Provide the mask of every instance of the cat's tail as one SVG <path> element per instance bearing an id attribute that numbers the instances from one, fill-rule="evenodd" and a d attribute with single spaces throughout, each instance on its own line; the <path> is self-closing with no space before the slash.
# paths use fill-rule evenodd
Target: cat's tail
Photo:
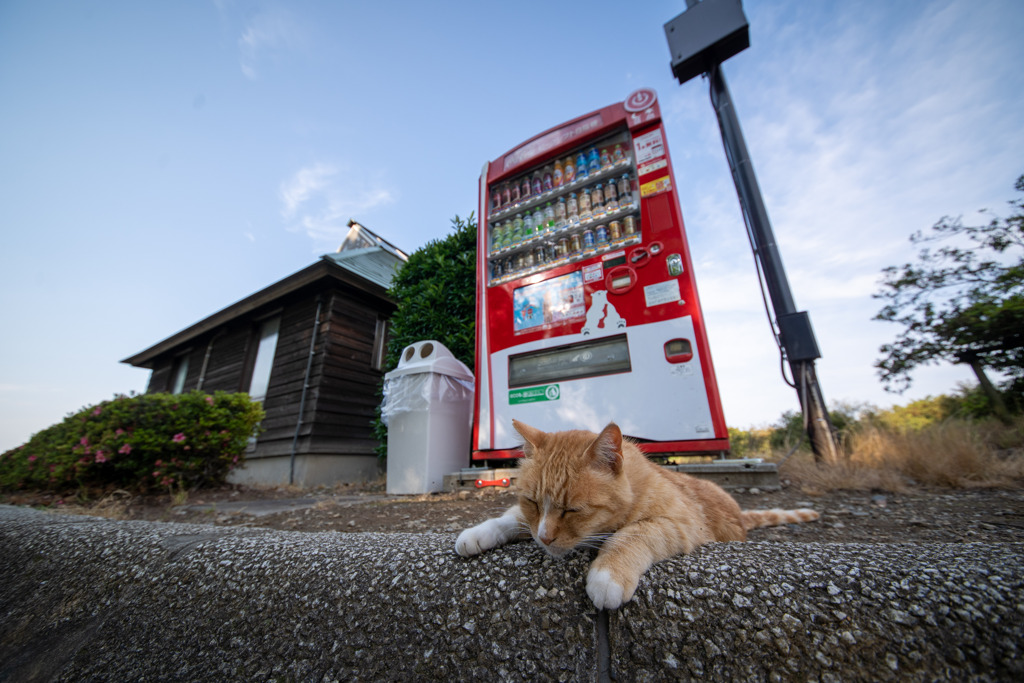
<path id="1" fill-rule="evenodd" d="M 791 510 L 774 509 L 766 510 L 751 510 L 742 512 L 742 524 L 746 530 L 764 527 L 796 523 L 817 521 L 821 515 L 815 510 L 804 508 Z"/>

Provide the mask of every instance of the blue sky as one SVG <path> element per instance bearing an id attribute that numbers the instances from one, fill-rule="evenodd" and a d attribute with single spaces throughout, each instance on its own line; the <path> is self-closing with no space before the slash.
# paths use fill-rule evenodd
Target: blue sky
<path id="1" fill-rule="evenodd" d="M 659 93 L 727 422 L 738 427 L 768 424 L 798 403 L 781 379 L 736 199 L 704 80 L 674 83 L 662 25 L 685 9 L 685 2 L 257 2 L 225 0 L 178 2 L 67 2 L 8 0 L 0 4 L 0 312 L 0 449 L 11 448 L 80 407 L 147 386 L 148 373 L 117 362 L 334 251 L 353 217 L 409 252 L 447 233 L 451 217 L 475 211 L 481 166 L 536 133 L 651 86 Z M 798 306 L 809 311 L 824 356 L 817 369 L 827 399 L 885 405 L 950 390 L 970 372 L 945 365 L 922 370 L 904 396 L 884 394 L 872 368 L 879 345 L 895 337 L 896 327 L 872 321 L 879 271 L 913 256 L 907 237 L 948 214 L 974 219 L 983 207 L 1005 214 L 1015 179 L 1024 172 L 1024 4 L 1011 0 L 863 0 L 857 3 L 746 0 L 752 47 L 728 61 L 725 69 Z"/>

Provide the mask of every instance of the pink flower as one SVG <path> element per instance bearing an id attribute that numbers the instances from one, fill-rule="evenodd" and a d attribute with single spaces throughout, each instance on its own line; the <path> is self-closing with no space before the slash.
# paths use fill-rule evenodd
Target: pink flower
<path id="1" fill-rule="evenodd" d="M 184 433 L 177 433 L 172 439 L 172 441 L 176 443 L 180 443 L 185 441 L 186 437 Z"/>
<path id="2" fill-rule="evenodd" d="M 84 446 L 88 446 L 89 442 L 88 443 L 88 438 L 83 436 L 80 440 L 80 445 Z"/>
<path id="3" fill-rule="evenodd" d="M 33 454 L 28 456 L 28 461 L 30 462 L 34 462 L 37 458 L 37 456 Z"/>
<path id="4" fill-rule="evenodd" d="M 119 454 L 126 455 L 130 454 L 132 448 L 130 444 L 124 444 L 118 451 Z"/>
<path id="5" fill-rule="evenodd" d="M 115 431 L 115 435 L 118 436 L 120 436 L 124 434 L 125 433 L 123 429 L 119 428 Z"/>
<path id="6" fill-rule="evenodd" d="M 102 408 L 98 405 L 92 412 L 93 417 L 94 416 L 98 416 L 102 413 Z"/>
<path id="7" fill-rule="evenodd" d="M 159 467 L 163 466 L 163 464 L 162 460 L 158 460 L 154 463 L 155 465 L 155 466 Z"/>
<path id="8" fill-rule="evenodd" d="M 207 403 L 207 404 L 212 406 L 214 403 L 214 398 L 211 396 L 206 396 L 205 399 Z"/>
<path id="9" fill-rule="evenodd" d="M 107 461 L 107 459 L 104 454 L 103 451 L 98 451 L 95 456 L 95 462 L 99 463 L 103 463 Z"/>

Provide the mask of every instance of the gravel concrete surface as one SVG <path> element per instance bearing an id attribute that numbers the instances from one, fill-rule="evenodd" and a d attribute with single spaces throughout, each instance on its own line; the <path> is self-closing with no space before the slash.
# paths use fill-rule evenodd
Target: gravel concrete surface
<path id="1" fill-rule="evenodd" d="M 1024 632 L 1024 544 L 987 539 L 983 542 L 847 543 L 759 540 L 744 544 L 715 544 L 656 565 L 643 580 L 634 601 L 612 613 L 595 613 L 583 589 L 589 554 L 578 553 L 565 561 L 552 560 L 530 543 L 516 544 L 467 560 L 453 553 L 454 533 L 303 533 L 259 528 L 104 519 L 0 506 L 0 680 L 312 680 L 661 680 L 703 678 L 718 680 L 1020 680 L 1024 675 L 1020 649 Z M 998 518 L 1012 518 L 1019 496 L 1001 500 Z M 889 499 L 872 503 L 882 511 L 898 507 Z M 836 519 L 868 519 L 851 511 Z"/>

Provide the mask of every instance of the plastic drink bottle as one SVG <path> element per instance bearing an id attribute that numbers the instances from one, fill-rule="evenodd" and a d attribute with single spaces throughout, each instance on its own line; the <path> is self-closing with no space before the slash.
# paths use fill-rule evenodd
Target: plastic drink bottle
<path id="1" fill-rule="evenodd" d="M 561 228 L 566 224 L 567 218 L 567 209 L 565 197 L 559 197 L 558 201 L 554 207 L 555 225 L 556 228 Z"/>
<path id="2" fill-rule="evenodd" d="M 576 157 L 575 163 L 577 179 L 584 179 L 588 177 L 589 171 L 585 154 L 581 151 Z"/>
<path id="3" fill-rule="evenodd" d="M 562 186 L 564 179 L 564 174 L 562 164 L 560 160 L 555 160 L 552 178 L 553 186 L 554 188 L 558 188 Z"/>

